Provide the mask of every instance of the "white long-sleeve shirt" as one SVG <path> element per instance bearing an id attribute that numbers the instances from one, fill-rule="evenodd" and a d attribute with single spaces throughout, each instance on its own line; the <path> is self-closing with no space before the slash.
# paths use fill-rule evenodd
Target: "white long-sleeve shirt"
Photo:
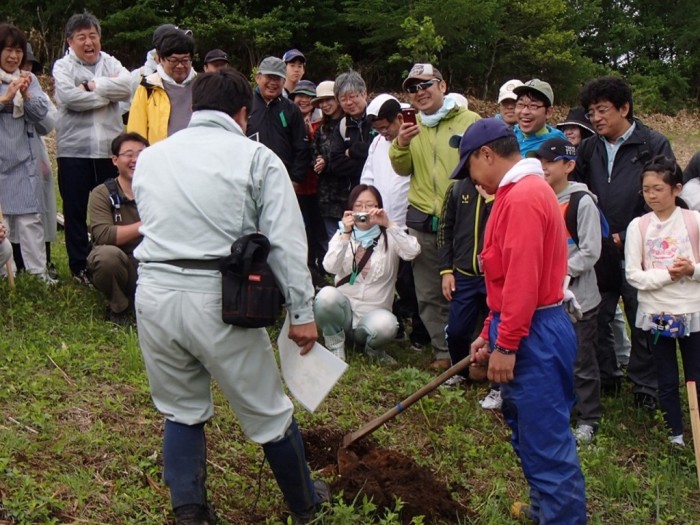
<path id="1" fill-rule="evenodd" d="M 406 216 L 408 204 L 408 195 L 411 177 L 401 176 L 394 171 L 389 158 L 389 150 L 392 144 L 379 134 L 370 145 L 367 158 L 361 176 L 360 183 L 375 186 L 381 194 L 383 202 L 383 208 L 391 221 L 396 223 L 402 229 L 406 230 Z"/>
<path id="2" fill-rule="evenodd" d="M 416 238 L 406 233 L 398 225 L 392 224 L 386 230 L 386 241 L 382 234 L 369 260 L 352 285 L 347 283 L 337 289 L 350 300 L 353 313 L 353 327 L 355 327 L 361 318 L 368 313 L 377 309 L 392 309 L 395 282 L 398 274 L 399 259 L 411 261 L 420 253 L 420 246 Z M 357 241 L 344 239 L 340 232 L 336 232 L 329 243 L 329 247 L 323 262 L 325 270 L 335 275 L 335 283 L 352 273 L 353 249 L 360 259 L 363 251 Z"/>

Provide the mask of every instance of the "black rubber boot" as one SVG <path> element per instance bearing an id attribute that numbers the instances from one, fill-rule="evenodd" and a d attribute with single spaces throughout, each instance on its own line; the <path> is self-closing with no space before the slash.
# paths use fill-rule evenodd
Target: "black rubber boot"
<path id="1" fill-rule="evenodd" d="M 206 479 L 206 446 L 204 430 L 204 424 L 192 425 L 186 425 L 166 420 L 165 425 L 163 445 L 164 467 L 164 480 L 170 490 L 172 507 L 177 513 L 179 508 L 194 505 L 206 510 L 207 506 Z M 196 520 L 191 523 L 200 523 Z"/>
<path id="2" fill-rule="evenodd" d="M 328 501 L 328 494 L 327 485 L 322 482 L 313 483 L 306 461 L 303 440 L 296 423 L 294 419 L 281 440 L 264 444 L 263 449 L 279 487 L 283 494 L 288 507 L 295 523 L 305 523 L 311 520 L 319 509 L 324 500 Z"/>

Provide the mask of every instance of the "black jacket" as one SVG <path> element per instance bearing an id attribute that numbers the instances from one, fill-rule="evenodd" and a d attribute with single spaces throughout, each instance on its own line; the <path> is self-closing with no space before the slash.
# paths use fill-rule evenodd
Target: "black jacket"
<path id="1" fill-rule="evenodd" d="M 448 189 L 443 204 L 438 231 L 437 241 L 440 272 L 454 269 L 468 275 L 477 276 L 484 274 L 480 271 L 477 257 L 483 248 L 483 240 L 486 223 L 493 203 L 493 198 L 487 202 L 479 193 L 470 179 L 466 178 L 453 183 Z"/>
<path id="2" fill-rule="evenodd" d="M 607 174 L 608 154 L 603 138 L 595 135 L 585 140 L 579 147 L 577 152 L 576 169 L 572 178 L 586 184 L 598 199 L 598 205 L 605 215 L 610 226 L 610 233 L 618 233 L 624 240 L 627 227 L 634 218 L 644 214 L 644 200 L 640 194 L 641 186 L 641 175 L 643 166 L 656 155 L 663 155 L 675 159 L 670 143 L 664 136 L 642 124 L 639 120 L 635 120 L 636 127 L 632 134 L 619 148 L 616 154 L 611 174 Z"/>
<path id="3" fill-rule="evenodd" d="M 331 156 L 332 176 L 348 180 L 351 188 L 359 184 L 362 172 L 368 153 L 369 147 L 376 133 L 372 128 L 371 124 L 367 121 L 366 116 L 357 120 L 348 116 L 339 122 L 332 137 L 331 144 Z"/>
<path id="4" fill-rule="evenodd" d="M 282 160 L 293 182 L 303 182 L 307 174 L 311 161 L 312 154 L 302 113 L 294 103 L 281 96 L 273 100 L 268 105 L 256 88 L 254 99 L 253 108 L 248 122 L 247 135 L 268 147 Z"/>

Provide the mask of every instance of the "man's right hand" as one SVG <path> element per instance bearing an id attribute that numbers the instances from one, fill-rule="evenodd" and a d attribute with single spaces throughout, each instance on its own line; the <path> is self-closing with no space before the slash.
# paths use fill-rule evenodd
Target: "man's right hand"
<path id="1" fill-rule="evenodd" d="M 411 141 L 415 136 L 419 134 L 420 128 L 418 124 L 413 124 L 404 122 L 401 126 L 398 133 L 397 140 L 398 145 L 403 148 L 408 147 Z"/>
<path id="2" fill-rule="evenodd" d="M 288 337 L 301 348 L 300 354 L 304 355 L 309 352 L 318 338 L 316 322 L 312 321 L 308 323 L 296 325 L 290 325 Z"/>
<path id="3" fill-rule="evenodd" d="M 443 295 L 447 301 L 452 301 L 452 295 L 456 288 L 455 278 L 453 274 L 447 273 L 442 276 L 442 291 Z"/>
<path id="4" fill-rule="evenodd" d="M 483 338 L 479 335 L 472 343 L 470 347 L 470 354 L 473 363 L 488 363 L 490 355 L 488 341 Z"/>

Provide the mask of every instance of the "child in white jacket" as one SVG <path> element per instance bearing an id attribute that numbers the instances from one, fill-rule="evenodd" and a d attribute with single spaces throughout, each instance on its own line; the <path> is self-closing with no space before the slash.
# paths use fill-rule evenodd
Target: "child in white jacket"
<path id="1" fill-rule="evenodd" d="M 646 331 L 657 368 L 660 406 L 671 432 L 670 441 L 678 445 L 684 445 L 679 386 L 679 373 L 676 352 L 677 341 L 680 348 L 686 381 L 700 381 L 700 268 L 698 251 L 700 224 L 700 213 L 682 209 L 676 205 L 676 198 L 681 192 L 682 173 L 674 161 L 662 156 L 657 156 L 645 166 L 642 175 L 642 192 L 646 203 L 653 211 L 632 221 L 627 230 L 625 246 L 625 267 L 627 279 L 638 291 L 639 306 L 637 311 L 636 326 Z"/>

